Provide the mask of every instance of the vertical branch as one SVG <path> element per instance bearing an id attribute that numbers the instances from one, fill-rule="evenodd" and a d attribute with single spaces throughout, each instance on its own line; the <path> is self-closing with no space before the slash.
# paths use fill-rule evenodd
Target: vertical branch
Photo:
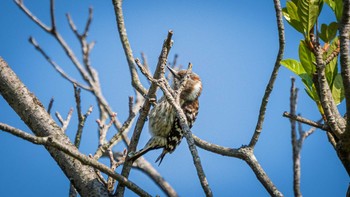
<path id="1" fill-rule="evenodd" d="M 281 5 L 279 0 L 273 0 L 274 2 L 275 9 L 276 13 L 277 23 L 279 38 L 279 49 L 275 64 L 268 83 L 265 90 L 265 93 L 262 100 L 259 112 L 258 120 L 256 126 L 255 131 L 249 144 L 250 147 L 254 147 L 256 144 L 259 138 L 262 128 L 265 117 L 266 110 L 269 98 L 271 93 L 273 89 L 274 83 L 278 73 L 278 71 L 280 67 L 280 61 L 282 60 L 283 56 L 285 43 L 284 28 L 282 14 L 282 10 Z"/>
<path id="2" fill-rule="evenodd" d="M 53 106 L 54 98 L 53 96 L 50 100 L 47 110 L 48 114 L 52 113 L 51 112 L 52 106 Z"/>
<path id="3" fill-rule="evenodd" d="M 55 34 L 53 33 L 57 32 L 56 29 L 56 25 L 54 11 L 55 7 L 54 9 L 54 0 L 51 0 L 50 3 L 50 10 L 51 26 L 51 33 Z"/>
<path id="4" fill-rule="evenodd" d="M 348 115 L 347 114 L 346 122 L 347 123 L 346 132 L 348 137 L 349 135 L 348 139 L 350 139 L 350 85 L 350 68 L 349 47 L 349 42 L 350 20 L 350 4 L 349 0 L 344 0 L 343 3 L 343 15 L 341 20 L 339 29 L 340 39 L 340 56 L 341 74 L 343 81 L 346 103 L 346 111 Z"/>
<path id="5" fill-rule="evenodd" d="M 145 101 L 142 107 L 142 111 L 141 111 L 136 124 L 128 149 L 129 152 L 135 151 L 140 137 L 140 135 L 146 120 L 151 106 L 149 99 L 151 98 L 155 98 L 155 94 L 157 89 L 157 85 L 153 81 L 150 87 Z M 169 31 L 166 39 L 163 44 L 160 56 L 159 57 L 158 63 L 154 74 L 154 79 L 158 79 L 162 76 L 164 76 L 164 72 L 167 61 L 167 58 L 171 47 L 173 43 L 173 41 L 171 40 L 173 33 L 172 31 Z M 129 160 L 129 155 L 127 155 L 125 163 L 122 170 L 122 176 L 128 178 L 132 166 L 132 162 L 133 161 Z M 125 186 L 119 183 L 117 187 L 117 189 L 115 193 L 117 196 L 124 196 Z"/>
<path id="6" fill-rule="evenodd" d="M 120 38 L 127 60 L 129 67 L 130 72 L 132 81 L 132 86 L 143 95 L 143 96 L 147 94 L 147 90 L 144 88 L 139 79 L 138 73 L 137 72 L 131 47 L 128 39 L 124 21 L 123 13 L 122 8 L 122 0 L 112 0 L 112 1 L 114 8 L 117 22 L 118 30 Z"/>
<path id="7" fill-rule="evenodd" d="M 298 144 L 296 126 L 296 122 L 294 119 L 290 119 L 291 125 L 291 136 L 292 142 L 293 162 L 293 183 L 294 195 L 297 197 L 301 197 L 302 195 L 300 189 L 300 145 Z M 296 115 L 297 95 L 298 89 L 295 88 L 295 78 L 291 78 L 292 83 L 290 93 L 290 114 L 295 116 Z M 302 133 L 301 130 L 300 133 Z"/>
<path id="8" fill-rule="evenodd" d="M 177 118 L 179 119 L 181 129 L 184 131 L 184 135 L 187 141 L 193 160 L 197 173 L 199 179 L 202 187 L 207 197 L 213 196 L 211 189 L 208 182 L 197 151 L 192 134 L 187 122 L 186 116 L 180 106 L 180 102 L 179 98 L 182 91 L 187 81 L 189 74 L 192 69 L 192 65 L 190 62 L 186 74 L 181 82 L 179 88 L 173 91 L 167 82 L 164 76 L 158 80 L 152 78 L 145 67 L 140 64 L 138 59 L 136 59 L 136 64 L 140 67 L 141 71 L 152 83 L 156 83 L 162 90 L 167 101 L 175 109 Z"/>

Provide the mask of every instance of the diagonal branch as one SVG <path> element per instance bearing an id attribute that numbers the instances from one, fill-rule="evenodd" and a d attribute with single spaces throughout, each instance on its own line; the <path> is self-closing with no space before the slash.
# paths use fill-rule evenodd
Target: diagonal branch
<path id="1" fill-rule="evenodd" d="M 14 1 L 19 8 L 33 21 L 40 27 L 45 31 L 49 33 L 50 33 L 51 29 L 52 28 L 50 28 L 41 21 L 34 15 L 30 12 L 30 10 L 25 7 L 23 3 L 23 0 L 14 0 Z"/>
<path id="2" fill-rule="evenodd" d="M 4 60 L 0 57 L 0 93 L 11 107 L 33 132 L 37 136 L 54 136 L 61 143 L 73 150 L 77 150 L 75 146 L 72 144 L 67 136 L 63 134 L 62 130 L 55 122 L 47 112 L 39 100 L 27 88 L 10 68 Z M 89 166 L 83 165 L 80 162 L 55 148 L 46 145 L 45 147 L 53 158 L 57 161 L 57 163 L 69 180 L 70 179 L 81 196 L 95 195 L 104 196 L 108 196 L 108 193 L 105 187 L 98 181 L 96 176 L 92 174 L 93 168 Z"/>
<path id="3" fill-rule="evenodd" d="M 30 36 L 29 41 L 35 48 L 37 50 L 41 53 L 44 57 L 52 66 L 61 76 L 70 82 L 77 85 L 82 88 L 86 90 L 91 90 L 91 88 L 87 86 L 80 83 L 74 79 L 64 72 L 64 70 L 55 62 L 50 58 L 48 54 L 44 51 L 33 37 L 31 37 Z"/>
<path id="4" fill-rule="evenodd" d="M 270 79 L 266 87 L 264 96 L 263 97 L 260 108 L 259 113 L 258 120 L 256 126 L 255 131 L 249 144 L 249 146 L 254 148 L 259 138 L 263 125 L 267 106 L 270 95 L 273 89 L 274 83 L 277 77 L 279 68 L 280 68 L 280 63 L 283 57 L 285 42 L 284 28 L 282 14 L 282 10 L 281 5 L 279 0 L 274 0 L 274 4 L 276 13 L 277 23 L 279 38 L 279 49 L 274 67 L 270 77 Z"/>
<path id="5" fill-rule="evenodd" d="M 193 139 L 194 139 L 197 146 L 205 150 L 218 154 L 225 156 L 238 158 L 244 160 L 249 166 L 255 174 L 257 178 L 260 182 L 265 188 L 271 196 L 275 196 L 282 197 L 283 195 L 276 187 L 267 175 L 263 168 L 262 167 L 257 160 L 255 156 L 251 147 L 247 146 L 243 146 L 239 148 L 238 149 L 225 147 L 210 143 L 203 140 L 193 135 L 192 134 Z"/>
<path id="6" fill-rule="evenodd" d="M 53 136 L 41 137 L 37 137 L 29 134 L 23 131 L 2 123 L 0 123 L 0 129 L 35 144 L 43 145 L 53 147 L 77 159 L 85 165 L 89 165 L 98 169 L 126 185 L 129 189 L 133 191 L 137 194 L 141 196 L 151 196 L 151 195 L 126 178 L 114 172 L 114 171 L 103 164 L 100 163 L 94 159 L 82 154 L 76 149 L 70 149 L 70 147 L 64 144 L 54 137 Z"/>

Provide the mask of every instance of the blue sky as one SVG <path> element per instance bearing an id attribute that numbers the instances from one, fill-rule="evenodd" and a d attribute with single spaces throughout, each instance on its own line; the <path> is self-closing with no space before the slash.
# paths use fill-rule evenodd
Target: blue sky
<path id="1" fill-rule="evenodd" d="M 255 127 L 261 99 L 275 61 L 278 48 L 278 39 L 274 8 L 272 1 L 194 1 L 134 1 L 124 1 L 123 5 L 126 27 L 135 58 L 140 56 L 141 51 L 147 55 L 150 67 L 154 70 L 162 44 L 170 28 L 174 31 L 174 45 L 169 56 L 171 62 L 175 54 L 179 55 L 178 63 L 186 66 L 189 62 L 193 62 L 193 70 L 200 75 L 203 83 L 203 92 L 200 98 L 200 110 L 198 118 L 192 130 L 196 135 L 210 142 L 225 146 L 237 148 L 249 142 Z M 0 34 L 0 56 L 4 58 L 30 90 L 47 106 L 51 97 L 55 98 L 53 112 L 58 111 L 65 117 L 71 107 L 75 106 L 72 86 L 58 75 L 28 41 L 29 36 L 33 36 L 54 60 L 76 79 L 81 80 L 79 75 L 55 40 L 41 30 L 20 11 L 11 0 L 0 2 L 0 23 L 3 28 Z M 82 29 L 87 17 L 89 5 L 94 8 L 94 17 L 88 39 L 96 41 L 96 45 L 91 54 L 92 65 L 98 70 L 104 95 L 121 121 L 128 117 L 128 96 L 133 94 L 127 65 L 117 32 L 114 12 L 111 1 L 75 1 L 62 0 L 56 2 L 56 13 L 58 29 L 81 59 L 79 44 L 69 28 L 64 13 L 70 13 L 78 28 Z M 57 165 L 44 148 L 21 140 L 7 133 L 0 132 L 0 154 L 2 158 L 0 165 L 2 172 L 0 178 L 0 196 L 64 196 L 68 194 L 68 181 Z M 289 93 L 291 72 L 281 67 L 268 107 L 263 131 L 255 150 L 256 157 L 276 186 L 286 196 L 293 196 L 292 187 L 292 162 L 290 130 L 289 120 L 282 117 L 282 113 L 289 110 Z M 304 196 L 344 196 L 349 182 L 348 176 L 328 141 L 325 132 L 318 130 L 305 141 L 301 154 L 301 190 Z M 247 165 L 239 159 L 220 156 L 198 149 L 210 185 L 215 196 L 268 196 L 268 194 Z M 178 192 L 182 196 L 203 196 L 187 145 L 184 141 L 173 154 L 166 156 L 161 166 L 154 166 Z M 94 153 L 97 146 L 97 126 L 95 121 L 98 117 L 98 112 L 96 107 L 87 122 L 83 135 L 81 151 L 86 154 Z M 303 90 L 303 84 L 297 78 L 297 85 L 300 89 L 298 107 L 298 112 L 304 116 L 313 120 L 319 120 L 320 116 L 315 105 Z M 0 97 L 0 121 L 30 132 L 4 100 Z M 297 48 L 302 35 L 291 29 L 285 21 L 286 39 L 285 58 L 297 58 Z M 25 1 L 28 7 L 44 22 L 49 25 L 49 1 Z M 129 178 L 142 186 L 150 193 L 164 195 L 146 175 L 134 170 Z M 82 103 L 84 112 L 91 105 L 96 105 L 93 96 L 89 93 L 82 91 Z M 76 112 L 66 132 L 72 140 L 77 127 Z M 336 19 L 325 5 L 320 21 L 329 22 Z M 139 148 L 150 138 L 146 126 L 141 138 Z M 148 153 L 145 157 L 152 162 L 157 158 L 161 150 Z M 342 114 L 346 111 L 343 102 L 339 107 Z M 131 192 L 127 192 L 126 196 L 136 196 Z M 117 131 L 111 129 L 109 136 Z M 119 145 L 116 150 L 123 150 Z M 310 127 L 304 126 L 305 131 Z"/>

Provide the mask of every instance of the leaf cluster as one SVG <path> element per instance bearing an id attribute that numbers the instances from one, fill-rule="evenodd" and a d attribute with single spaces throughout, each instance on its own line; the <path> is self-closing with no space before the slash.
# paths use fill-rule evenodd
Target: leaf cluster
<path id="1" fill-rule="evenodd" d="M 292 1 L 287 1 L 286 6 L 283 10 L 283 14 L 285 19 L 292 27 L 303 35 L 304 39 L 300 41 L 299 48 L 299 60 L 291 59 L 285 59 L 280 63 L 284 66 L 300 77 L 305 86 L 305 90 L 312 100 L 313 99 L 316 103 L 321 113 L 324 114 L 321 106 L 317 88 L 315 47 L 319 46 L 322 47 L 322 54 L 325 64 L 325 74 L 335 102 L 338 105 L 344 98 L 344 88 L 342 84 L 342 78 L 338 70 L 339 39 L 338 36 L 338 23 L 341 17 L 343 4 L 341 0 L 290 0 Z M 321 13 L 324 3 L 326 3 L 331 9 L 335 15 L 336 21 L 332 22 L 329 24 L 322 24 L 320 29 L 317 28 L 318 19 Z"/>

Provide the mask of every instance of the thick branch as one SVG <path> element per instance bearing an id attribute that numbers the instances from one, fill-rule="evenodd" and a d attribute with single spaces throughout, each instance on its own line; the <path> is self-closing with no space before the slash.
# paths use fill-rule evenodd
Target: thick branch
<path id="1" fill-rule="evenodd" d="M 325 63 L 322 56 L 323 52 L 320 46 L 315 45 L 315 49 L 316 63 L 317 63 L 316 67 L 317 71 L 317 77 L 319 88 L 319 95 L 322 107 L 324 111 L 327 120 L 326 121 L 329 126 L 331 130 L 335 135 L 339 137 L 345 127 L 343 118 L 341 117 L 334 100 L 328 83 L 326 78 L 325 71 Z"/>
<path id="2" fill-rule="evenodd" d="M 84 164 L 94 167 L 98 169 L 126 185 L 126 186 L 137 194 L 143 196 L 152 196 L 146 192 L 135 184 L 124 177 L 116 173 L 111 169 L 104 165 L 100 163 L 94 159 L 82 154 L 76 149 L 71 149 L 69 145 L 63 144 L 57 139 L 53 136 L 43 137 L 37 137 L 20 130 L 4 124 L 0 122 L 0 129 L 10 133 L 25 140 L 29 141 L 35 144 L 39 144 L 44 145 L 47 147 L 53 147 L 77 159 Z"/>
<path id="3" fill-rule="evenodd" d="M 350 85 L 350 68 L 349 47 L 349 42 L 350 20 L 350 1 L 348 0 L 344 0 L 343 3 L 343 15 L 341 20 L 339 29 L 340 39 L 340 56 L 341 74 L 343 81 L 345 95 L 346 101 L 346 111 L 348 115 L 346 121 L 347 125 L 346 132 L 348 136 L 348 139 L 350 139 Z"/>
<path id="4" fill-rule="evenodd" d="M 33 132 L 38 136 L 55 136 L 55 139 L 64 144 L 72 150 L 77 150 L 76 148 L 62 132 L 61 128 L 54 121 L 37 98 L 31 93 L 8 66 L 6 62 L 0 57 L 0 93 L 8 103 Z M 93 173 L 89 173 L 94 170 L 89 166 L 83 165 L 79 161 L 52 147 L 46 145 L 46 148 L 51 155 L 57 162 L 67 177 L 72 182 L 79 193 L 83 196 L 108 196 L 108 193 L 105 187 L 98 181 L 96 175 Z"/>
<path id="5" fill-rule="evenodd" d="M 349 42 L 350 20 L 350 0 L 343 0 L 343 15 L 341 20 L 339 29 L 340 39 L 340 56 L 341 74 L 343 81 L 345 95 L 346 105 L 346 114 L 347 112 L 346 121 L 346 126 L 345 131 L 341 139 L 337 144 L 337 153 L 348 173 L 350 176 L 350 70 L 349 47 Z"/>

